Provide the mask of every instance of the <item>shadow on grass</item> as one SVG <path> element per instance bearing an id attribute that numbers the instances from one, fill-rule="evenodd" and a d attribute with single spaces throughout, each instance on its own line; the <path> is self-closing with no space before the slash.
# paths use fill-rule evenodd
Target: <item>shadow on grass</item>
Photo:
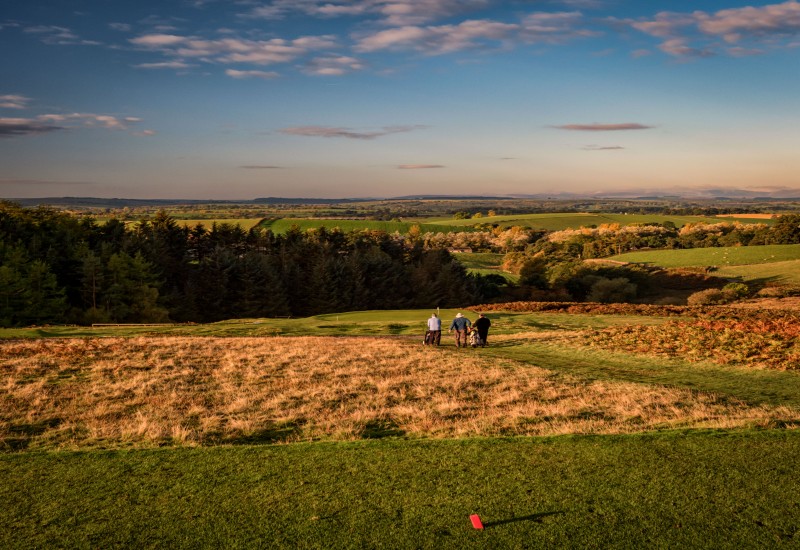
<path id="1" fill-rule="evenodd" d="M 248 445 L 271 444 L 285 442 L 298 432 L 303 425 L 303 421 L 296 421 L 269 426 L 249 433 L 225 438 L 213 442 L 231 445 Z"/>
<path id="2" fill-rule="evenodd" d="M 364 439 L 380 439 L 390 437 L 399 437 L 405 435 L 405 431 L 401 430 L 394 420 L 388 419 L 390 420 L 373 420 L 366 423 L 361 436 Z"/>
<path id="3" fill-rule="evenodd" d="M 539 523 L 542 523 L 542 521 L 545 517 L 557 515 L 563 515 L 567 513 L 564 511 L 551 511 L 549 512 L 545 512 L 507 519 L 488 522 L 484 523 L 484 528 L 487 529 L 507 524 L 528 521 Z"/>

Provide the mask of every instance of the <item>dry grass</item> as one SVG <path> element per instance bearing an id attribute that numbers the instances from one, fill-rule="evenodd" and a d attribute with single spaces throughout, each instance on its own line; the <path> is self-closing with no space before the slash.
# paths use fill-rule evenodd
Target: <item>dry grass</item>
<path id="1" fill-rule="evenodd" d="M 394 435 L 441 438 L 445 437 L 585 433 L 625 433 L 674 427 L 729 427 L 767 424 L 776 419 L 796 416 L 796 411 L 782 408 L 753 407 L 703 392 L 630 383 L 582 381 L 511 361 L 498 361 L 482 357 L 480 350 L 431 349 L 398 340 L 324 337 L 244 338 L 139 337 L 127 338 L 2 341 L 0 350 L 0 447 L 8 449 L 148 446 L 315 440 L 346 440 Z"/>

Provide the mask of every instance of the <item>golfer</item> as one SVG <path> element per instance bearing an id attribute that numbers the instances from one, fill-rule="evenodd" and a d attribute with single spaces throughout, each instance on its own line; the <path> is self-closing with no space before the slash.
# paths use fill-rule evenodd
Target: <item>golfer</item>
<path id="1" fill-rule="evenodd" d="M 451 334 L 454 330 L 457 347 L 462 347 L 462 342 L 465 348 L 468 344 L 467 342 L 468 328 L 472 325 L 469 319 L 465 317 L 459 312 L 451 323 L 450 330 Z"/>

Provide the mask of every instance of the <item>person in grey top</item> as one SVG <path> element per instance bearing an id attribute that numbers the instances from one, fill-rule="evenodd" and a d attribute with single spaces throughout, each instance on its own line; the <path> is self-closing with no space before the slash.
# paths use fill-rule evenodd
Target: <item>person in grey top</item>
<path id="1" fill-rule="evenodd" d="M 424 343 L 427 345 L 440 345 L 441 333 L 441 320 L 433 313 L 427 322 L 427 330 Z"/>
<path id="2" fill-rule="evenodd" d="M 471 325 L 471 321 L 460 313 L 458 313 L 451 324 L 450 329 L 451 334 L 455 330 L 456 345 L 460 348 L 462 345 L 467 348 L 467 339 L 468 329 Z"/>

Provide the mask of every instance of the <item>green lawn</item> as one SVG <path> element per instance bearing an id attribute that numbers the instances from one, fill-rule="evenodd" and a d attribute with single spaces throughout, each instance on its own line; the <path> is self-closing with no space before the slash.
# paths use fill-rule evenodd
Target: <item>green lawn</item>
<path id="1" fill-rule="evenodd" d="M 7 454 L 0 456 L 0 545 L 4 548 L 242 548 L 246 547 L 321 548 L 796 548 L 800 539 L 800 431 L 763 431 L 759 432 L 675 432 L 645 436 L 577 437 L 443 441 L 384 441 L 338 444 L 308 444 L 105 452 Z M 479 514 L 486 528 L 482 531 L 471 529 L 469 515 Z"/>
<path id="2" fill-rule="evenodd" d="M 746 282 L 754 281 L 763 282 L 770 282 L 787 284 L 800 285 L 800 259 L 787 261 L 739 266 L 731 266 L 719 268 L 714 274 L 721 277 L 730 278 L 736 278 Z"/>
<path id="3" fill-rule="evenodd" d="M 658 266 L 671 268 L 680 267 L 717 266 L 735 266 L 784 262 L 800 260 L 800 244 L 786 245 L 701 248 L 674 250 L 652 250 L 626 253 L 608 258 L 612 260 L 634 263 L 650 263 Z"/>

